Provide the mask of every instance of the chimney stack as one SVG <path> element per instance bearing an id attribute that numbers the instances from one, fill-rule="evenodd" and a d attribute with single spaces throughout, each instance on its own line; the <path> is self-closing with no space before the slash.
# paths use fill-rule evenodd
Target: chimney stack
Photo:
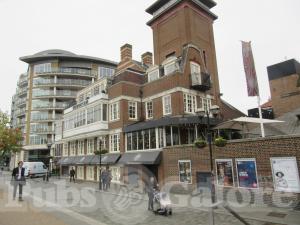
<path id="1" fill-rule="evenodd" d="M 126 44 L 122 46 L 121 49 L 121 62 L 124 62 L 132 60 L 132 45 L 128 44 Z"/>
<path id="2" fill-rule="evenodd" d="M 146 65 L 151 66 L 153 65 L 153 54 L 151 52 L 147 52 L 145 53 L 141 56 L 142 58 L 142 63 Z"/>

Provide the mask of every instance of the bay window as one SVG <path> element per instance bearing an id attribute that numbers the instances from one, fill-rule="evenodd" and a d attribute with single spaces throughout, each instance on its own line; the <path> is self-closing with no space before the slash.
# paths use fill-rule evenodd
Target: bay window
<path id="1" fill-rule="evenodd" d="M 114 103 L 110 104 L 110 120 L 113 121 L 120 119 L 120 115 L 119 102 Z"/>
<path id="2" fill-rule="evenodd" d="M 184 112 L 187 113 L 193 113 L 195 112 L 197 107 L 196 104 L 196 96 L 188 94 L 184 94 Z"/>
<path id="3" fill-rule="evenodd" d="M 120 134 L 114 134 L 110 135 L 110 152 L 116 152 L 120 151 Z"/>

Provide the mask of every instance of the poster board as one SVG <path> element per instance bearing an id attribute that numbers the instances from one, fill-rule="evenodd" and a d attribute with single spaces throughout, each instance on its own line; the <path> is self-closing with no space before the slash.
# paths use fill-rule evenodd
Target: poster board
<path id="1" fill-rule="evenodd" d="M 229 187 L 233 187 L 234 185 L 233 165 L 232 159 L 217 159 L 215 160 L 216 166 L 216 172 L 217 184 L 218 186 Z"/>
<path id="2" fill-rule="evenodd" d="M 236 159 L 236 167 L 238 183 L 238 187 L 240 188 L 253 189 L 257 189 L 259 188 L 257 172 L 256 160 L 253 158 L 247 158 L 243 159 Z"/>
<path id="3" fill-rule="evenodd" d="M 300 185 L 298 168 L 297 164 L 296 157 L 272 157 L 271 159 L 270 157 L 273 179 L 274 189 L 275 191 L 286 192 L 291 192 L 300 193 Z"/>

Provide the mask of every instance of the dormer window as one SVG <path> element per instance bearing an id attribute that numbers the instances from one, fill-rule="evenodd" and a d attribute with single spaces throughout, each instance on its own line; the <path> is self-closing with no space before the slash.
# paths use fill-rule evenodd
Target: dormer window
<path id="1" fill-rule="evenodd" d="M 151 82 L 155 80 L 159 79 L 160 74 L 159 73 L 159 68 L 158 66 L 154 66 L 150 68 L 149 68 L 147 72 L 148 74 L 148 82 Z"/>
<path id="2" fill-rule="evenodd" d="M 177 65 L 177 57 L 172 55 L 173 56 L 168 57 L 162 64 L 164 68 L 164 75 L 168 75 L 174 73 L 177 69 L 178 68 Z"/>
<path id="3" fill-rule="evenodd" d="M 200 85 L 202 84 L 201 73 L 201 68 L 199 64 L 195 62 L 190 62 L 190 67 L 192 79 L 192 83 L 195 84 Z"/>

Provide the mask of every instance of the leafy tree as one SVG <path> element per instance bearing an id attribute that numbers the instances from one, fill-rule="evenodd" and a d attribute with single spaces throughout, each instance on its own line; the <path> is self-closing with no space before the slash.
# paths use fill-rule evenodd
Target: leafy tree
<path id="1" fill-rule="evenodd" d="M 18 128 L 11 128 L 9 125 L 9 118 L 7 114 L 0 111 L 0 161 L 2 161 L 4 157 L 9 155 L 12 153 L 16 153 L 20 151 L 21 149 L 22 134 L 20 129 Z"/>

